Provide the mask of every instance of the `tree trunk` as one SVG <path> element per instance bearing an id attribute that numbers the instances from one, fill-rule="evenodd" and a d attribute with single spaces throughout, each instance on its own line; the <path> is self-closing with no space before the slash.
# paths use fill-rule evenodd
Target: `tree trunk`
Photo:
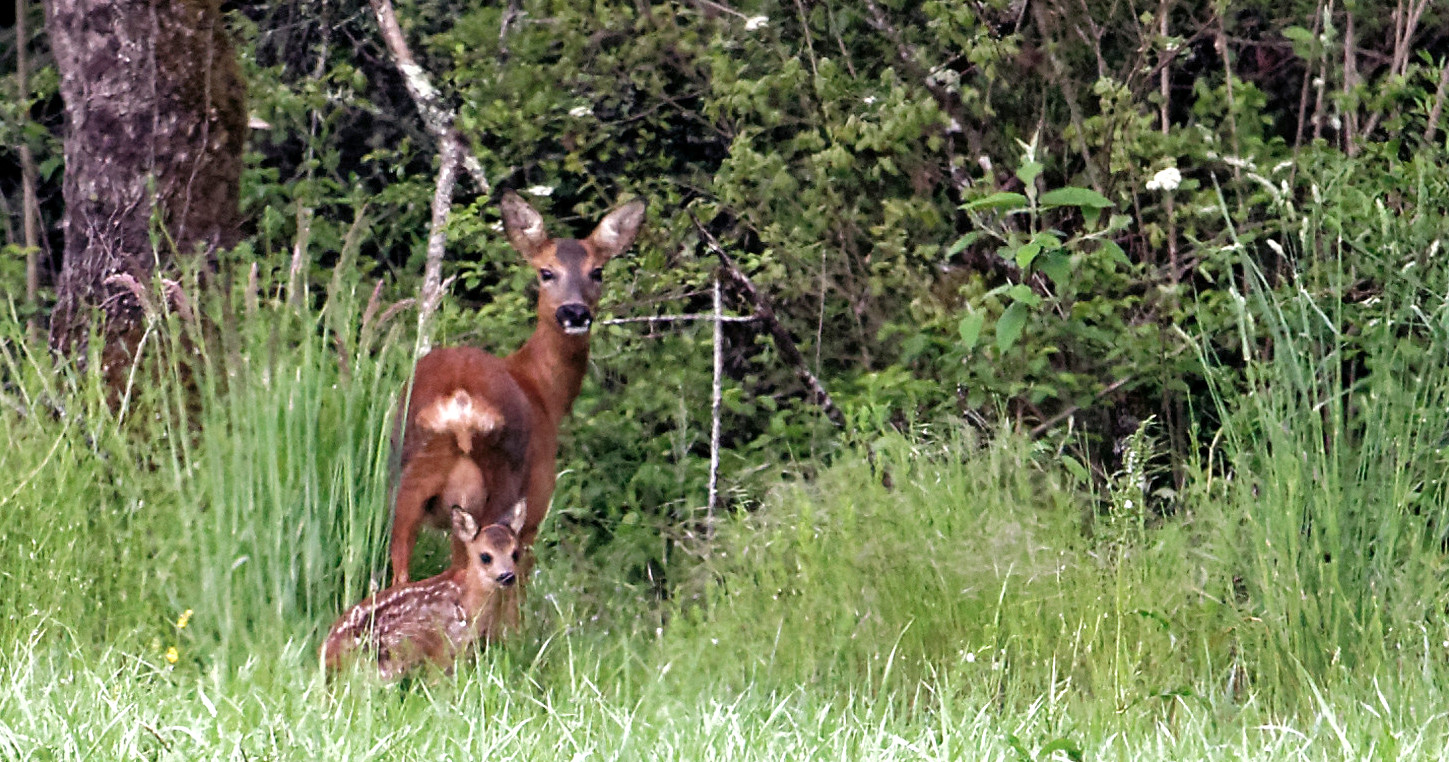
<path id="1" fill-rule="evenodd" d="M 220 0 L 45 0 L 47 27 L 59 74 L 67 125 L 64 141 L 65 250 L 50 333 L 53 348 L 74 352 L 88 333 L 91 311 L 99 307 L 107 341 L 125 343 L 141 323 L 141 300 L 123 282 L 146 284 L 178 256 L 200 255 L 213 266 L 217 249 L 233 246 L 239 239 L 239 181 L 246 128 L 245 85 L 221 18 Z"/>

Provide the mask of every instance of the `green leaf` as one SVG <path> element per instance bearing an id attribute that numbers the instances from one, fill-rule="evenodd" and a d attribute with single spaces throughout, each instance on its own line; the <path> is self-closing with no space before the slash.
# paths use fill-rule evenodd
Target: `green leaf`
<path id="1" fill-rule="evenodd" d="M 984 313 L 974 312 L 963 316 L 958 325 L 962 346 L 967 351 L 973 350 L 977 346 L 984 323 Z"/>
<path id="2" fill-rule="evenodd" d="M 1043 172 L 1044 166 L 1038 162 L 1030 161 L 1022 164 L 1016 173 L 1016 177 L 1022 181 L 1028 187 L 1032 186 L 1037 177 Z"/>
<path id="3" fill-rule="evenodd" d="M 1041 297 L 1034 292 L 1030 287 L 1024 284 L 1013 284 L 1006 292 L 1008 296 L 1016 302 L 1023 303 L 1033 308 L 1039 306 L 1042 302 Z"/>
<path id="4" fill-rule="evenodd" d="M 969 211 L 979 209 L 999 209 L 1024 210 L 1029 204 L 1028 199 L 1023 194 L 1008 192 L 999 192 L 962 204 L 959 208 L 964 211 Z"/>
<path id="5" fill-rule="evenodd" d="M 1036 242 L 1030 242 L 1018 248 L 1015 254 L 1015 261 L 1019 268 L 1023 270 L 1028 270 L 1035 259 L 1042 249 L 1041 244 Z"/>
<path id="6" fill-rule="evenodd" d="M 1010 349 L 1022 335 L 1029 312 L 1029 308 L 1023 301 L 1016 301 L 1008 307 L 997 321 L 995 342 L 998 350 L 1004 353 Z"/>
<path id="7" fill-rule="evenodd" d="M 1130 267 L 1131 263 L 1129 259 L 1121 247 L 1114 241 L 1107 239 L 1101 241 L 1101 245 L 1099 251 L 1106 256 L 1109 261 L 1115 262 Z"/>
<path id="8" fill-rule="evenodd" d="M 1115 205 L 1104 196 L 1091 189 L 1076 187 L 1065 187 L 1049 191 L 1041 196 L 1040 202 L 1043 207 L 1053 207 L 1068 206 L 1086 209 L 1101 209 L 1110 208 Z"/>
<path id="9" fill-rule="evenodd" d="M 1090 474 L 1087 468 L 1078 460 L 1070 455 L 1062 454 L 1062 463 L 1069 473 L 1080 482 L 1088 482 L 1090 479 Z"/>
<path id="10" fill-rule="evenodd" d="M 1039 257 L 1036 264 L 1037 269 L 1048 276 L 1056 286 L 1061 287 L 1068 281 L 1071 275 L 1071 260 L 1069 256 L 1055 250 Z"/>
<path id="11" fill-rule="evenodd" d="M 1306 43 L 1313 41 L 1314 37 L 1313 33 L 1309 29 L 1299 26 L 1289 26 L 1283 29 L 1283 36 L 1293 42 Z"/>
<path id="12" fill-rule="evenodd" d="M 984 235 L 979 231 L 971 231 L 961 237 L 949 247 L 946 253 L 948 257 L 956 255 L 980 239 Z"/>
<path id="13" fill-rule="evenodd" d="M 48 182 L 52 180 L 56 170 L 61 167 L 63 161 L 63 157 L 59 155 L 55 155 L 41 162 L 38 167 L 38 170 L 42 179 Z"/>

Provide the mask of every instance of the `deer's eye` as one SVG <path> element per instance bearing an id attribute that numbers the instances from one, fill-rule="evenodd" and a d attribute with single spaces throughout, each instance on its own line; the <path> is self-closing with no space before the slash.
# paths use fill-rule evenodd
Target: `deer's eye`
<path id="1" fill-rule="evenodd" d="M 556 279 L 556 275 L 551 269 L 541 269 L 539 272 L 540 279 L 544 282 L 550 282 Z"/>
<path id="2" fill-rule="evenodd" d="M 481 564 L 487 565 L 493 562 L 493 556 L 489 553 L 483 553 L 479 556 Z"/>
<path id="3" fill-rule="evenodd" d="M 516 550 L 511 553 L 511 559 L 515 562 L 517 562 L 519 558 L 519 551 Z"/>
<path id="4" fill-rule="evenodd" d="M 590 271 L 589 276 L 594 282 L 601 282 L 603 278 L 603 268 L 595 268 Z"/>

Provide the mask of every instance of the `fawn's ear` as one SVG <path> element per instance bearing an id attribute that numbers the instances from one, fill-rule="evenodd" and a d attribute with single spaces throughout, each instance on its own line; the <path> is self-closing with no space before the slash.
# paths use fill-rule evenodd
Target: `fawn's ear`
<path id="1" fill-rule="evenodd" d="M 526 518 L 526 500 L 520 499 L 502 518 L 500 522 L 506 526 L 517 535 L 521 532 Z"/>
<path id="2" fill-rule="evenodd" d="M 532 263 L 550 241 L 541 215 L 519 196 L 511 190 L 504 193 L 500 201 L 503 225 L 506 236 L 515 249 Z"/>
<path id="3" fill-rule="evenodd" d="M 456 536 L 465 543 L 473 541 L 478 534 L 479 528 L 476 519 L 467 511 L 455 506 L 451 513 L 452 526 Z"/>
<path id="4" fill-rule="evenodd" d="M 627 250 L 636 236 L 644 219 L 646 204 L 642 199 L 635 199 L 612 211 L 604 217 L 587 239 L 596 254 L 604 260 L 610 259 Z"/>

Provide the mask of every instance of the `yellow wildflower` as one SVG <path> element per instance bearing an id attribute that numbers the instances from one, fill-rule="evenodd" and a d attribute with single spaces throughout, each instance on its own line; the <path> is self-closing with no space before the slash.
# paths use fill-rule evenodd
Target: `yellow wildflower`
<path id="1" fill-rule="evenodd" d="M 186 609 L 180 616 L 176 622 L 176 627 L 179 629 L 184 629 L 188 624 L 193 614 L 193 609 Z"/>
<path id="2" fill-rule="evenodd" d="M 179 658 L 179 653 L 177 647 L 172 646 L 167 649 L 164 657 L 169 664 L 176 664 Z"/>

